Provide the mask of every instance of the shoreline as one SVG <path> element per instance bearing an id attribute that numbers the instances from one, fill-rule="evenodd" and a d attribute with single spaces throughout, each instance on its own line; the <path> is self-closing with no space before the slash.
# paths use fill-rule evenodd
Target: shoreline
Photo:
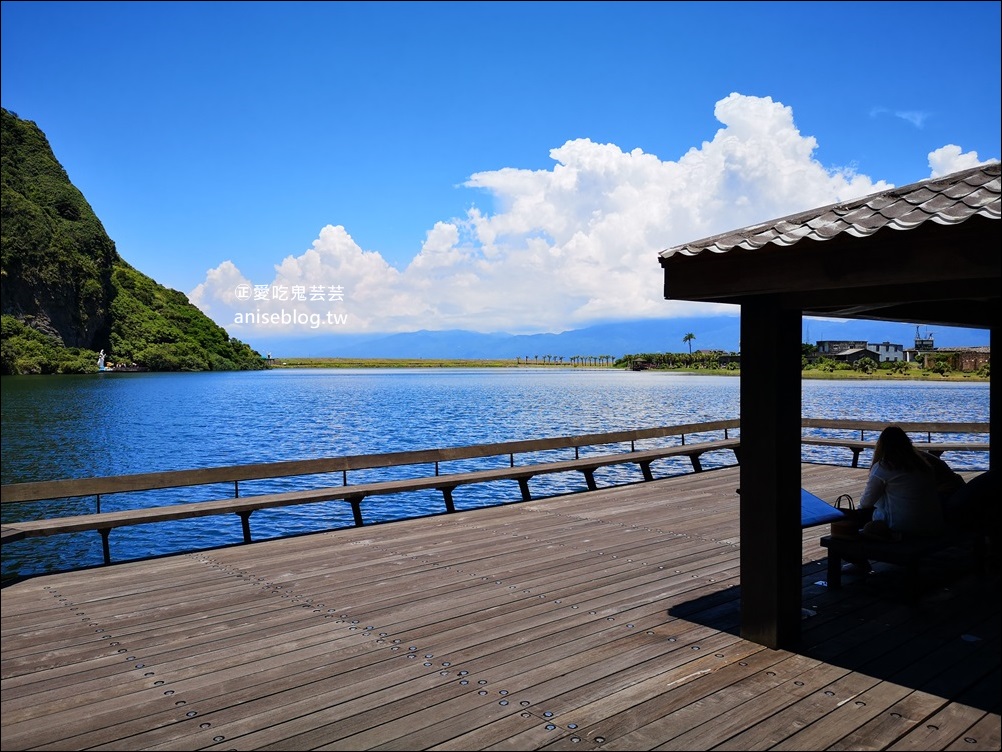
<path id="1" fill-rule="evenodd" d="M 629 370 L 621 366 L 605 365 L 585 365 L 566 363 L 513 363 L 509 360 L 499 359 L 421 358 L 294 358 L 272 358 L 268 367 L 275 369 L 309 368 L 318 369 L 424 368 L 429 369 L 465 368 L 527 369 L 536 370 L 609 370 L 622 371 Z M 802 371 L 802 379 L 837 380 L 932 381 L 941 381 L 979 383 L 990 383 L 990 378 L 981 377 L 972 372 L 952 372 L 946 375 L 921 371 L 908 374 L 897 374 L 886 372 L 869 374 L 850 370 L 825 372 L 811 369 Z M 644 369 L 649 372 L 733 377 L 740 376 L 740 369 L 671 368 L 667 369 Z"/>

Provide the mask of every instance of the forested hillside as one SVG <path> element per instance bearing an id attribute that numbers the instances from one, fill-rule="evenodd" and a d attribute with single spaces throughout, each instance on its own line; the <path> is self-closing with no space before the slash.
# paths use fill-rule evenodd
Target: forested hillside
<path id="1" fill-rule="evenodd" d="M 267 366 L 260 354 L 233 337 L 190 303 L 183 293 L 166 288 L 126 263 L 81 192 L 74 186 L 53 153 L 44 133 L 35 125 L 2 108 L 2 192 L 0 196 L 0 229 L 2 320 L 0 370 L 5 374 L 96 372 L 99 351 L 105 350 L 108 362 L 159 371 L 259 369 Z"/>

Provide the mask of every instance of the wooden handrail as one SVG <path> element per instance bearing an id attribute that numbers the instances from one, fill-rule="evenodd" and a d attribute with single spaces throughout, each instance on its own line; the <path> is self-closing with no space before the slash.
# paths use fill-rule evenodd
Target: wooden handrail
<path id="1" fill-rule="evenodd" d="M 100 477 L 19 483 L 0 486 L 0 503 L 13 503 L 192 486 L 341 472 L 344 485 L 348 485 L 346 473 L 350 470 L 371 469 L 479 458 L 500 455 L 509 455 L 514 468 L 514 455 L 565 448 L 631 442 L 648 439 L 680 435 L 684 444 L 685 434 L 725 431 L 740 427 L 737 419 L 604 433 L 588 434 L 475 445 L 313 459 Z"/>
<path id="2" fill-rule="evenodd" d="M 851 467 L 858 467 L 862 451 L 874 450 L 880 431 L 891 425 L 898 426 L 908 434 L 925 433 L 924 440 L 912 440 L 916 446 L 938 456 L 947 451 L 959 452 L 980 451 L 990 451 L 990 441 L 933 441 L 933 434 L 949 435 L 982 434 L 990 438 L 990 423 L 978 422 L 901 422 L 855 421 L 805 418 L 802 422 L 802 428 L 818 431 L 831 430 L 851 430 L 857 433 L 856 438 L 802 433 L 801 440 L 803 444 L 821 446 L 843 446 L 852 452 Z M 866 432 L 872 434 L 868 439 Z"/>
<path id="3" fill-rule="evenodd" d="M 631 450 L 606 453 L 570 460 L 558 460 L 473 471 L 439 474 L 429 476 L 388 480 L 350 485 L 341 485 L 210 501 L 194 501 L 171 505 L 120 510 L 114 512 L 83 514 L 14 522 L 0 527 L 0 537 L 5 545 L 25 538 L 94 530 L 100 533 L 105 564 L 110 564 L 112 559 L 109 538 L 111 531 L 120 527 L 233 513 L 240 517 L 245 544 L 252 542 L 249 516 L 256 510 L 337 500 L 350 504 L 355 526 L 364 525 L 361 502 L 370 496 L 436 489 L 442 493 L 446 513 L 455 512 L 452 491 L 461 485 L 507 480 L 517 480 L 524 501 L 532 500 L 528 481 L 536 475 L 580 470 L 584 474 L 589 490 L 598 490 L 593 471 L 605 466 L 626 463 L 635 463 L 640 466 L 646 480 L 653 480 L 650 465 L 655 460 L 687 455 L 695 472 L 702 472 L 700 457 L 705 452 L 729 450 L 739 457 L 740 438 L 726 438 L 637 450 L 631 441 Z"/>
<path id="4" fill-rule="evenodd" d="M 634 430 L 409 451 L 105 477 L 61 480 L 2 485 L 3 504 L 66 498 L 97 496 L 96 513 L 8 523 L 0 531 L 4 544 L 28 537 L 91 530 L 100 532 L 105 563 L 111 563 L 109 533 L 117 527 L 211 515 L 233 513 L 240 516 L 245 544 L 252 542 L 249 518 L 255 510 L 334 500 L 350 503 L 355 525 L 364 525 L 360 503 L 369 496 L 435 489 L 442 493 L 446 511 L 453 512 L 452 490 L 461 485 L 506 479 L 518 481 L 523 501 L 531 498 L 527 482 L 535 475 L 569 471 L 584 472 L 589 490 L 597 489 L 593 472 L 603 466 L 632 462 L 639 465 L 646 480 L 652 480 L 651 462 L 675 456 L 688 456 L 695 472 L 701 471 L 700 455 L 720 449 L 730 449 L 738 459 L 741 438 L 727 434 L 740 426 L 737 419 Z M 853 467 L 857 466 L 860 454 L 877 442 L 863 438 L 865 431 L 876 432 L 895 424 L 910 433 L 927 432 L 927 451 L 978 451 L 982 443 L 987 451 L 990 442 L 932 443 L 932 434 L 990 434 L 990 423 L 891 422 L 803 419 L 802 430 L 858 430 L 860 438 L 828 437 L 804 434 L 801 438 L 805 444 L 844 445 L 853 452 Z M 102 494 L 208 485 L 233 482 L 233 498 L 104 512 L 99 507 Z M 332 473 L 341 472 L 342 484 L 317 488 L 239 497 L 239 481 Z M 347 471 L 422 464 L 433 464 L 433 471 L 420 476 L 349 484 Z M 457 472 L 441 472 L 441 462 L 492 456 L 508 458 L 507 467 Z M 516 464 L 515 455 L 568 448 L 574 448 L 574 460 L 550 459 L 542 462 L 530 456 L 524 464 Z M 678 435 L 680 443 L 650 448 L 637 448 L 637 441 Z M 579 447 L 628 444 L 630 449 L 581 456 Z M 723 438 L 692 441 L 692 435 L 722 433 Z"/>
<path id="5" fill-rule="evenodd" d="M 984 422 L 911 422 L 889 421 L 872 421 L 832 419 L 802 418 L 802 427 L 808 428 L 838 429 L 881 432 L 884 428 L 893 425 L 899 427 L 907 433 L 990 433 L 990 423 Z"/>
<path id="6" fill-rule="evenodd" d="M 579 447 L 630 442 L 631 452 L 636 450 L 635 441 L 679 435 L 681 443 L 686 444 L 686 435 L 722 431 L 726 438 L 730 429 L 739 429 L 740 421 L 736 419 L 612 432 L 553 437 L 486 444 L 311 459 L 100 477 L 7 484 L 0 486 L 0 500 L 3 504 L 121 493 L 224 483 L 234 483 L 234 497 L 240 496 L 238 482 L 341 472 L 343 485 L 348 485 L 347 471 L 432 463 L 439 474 L 439 463 L 458 460 L 508 455 L 510 467 L 516 467 L 515 455 L 574 447 L 576 457 Z M 891 422 L 804 418 L 801 427 L 811 429 L 841 429 L 863 431 L 879 432 L 888 425 L 896 425 L 910 433 L 925 432 L 931 441 L 931 433 L 990 433 L 990 422 Z"/>

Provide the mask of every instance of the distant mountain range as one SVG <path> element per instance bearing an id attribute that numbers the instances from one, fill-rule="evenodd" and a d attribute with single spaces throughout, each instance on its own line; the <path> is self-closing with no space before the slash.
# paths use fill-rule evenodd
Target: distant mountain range
<path id="1" fill-rule="evenodd" d="M 673 352 L 688 352 L 689 344 L 682 339 L 689 333 L 695 335 L 691 342 L 693 352 L 701 349 L 739 352 L 740 326 L 739 316 L 715 316 L 628 321 L 598 325 L 557 333 L 535 334 L 479 333 L 465 330 L 423 331 L 385 335 L 324 335 L 297 337 L 254 338 L 250 344 L 257 351 L 279 357 L 413 358 L 446 359 L 533 359 L 537 356 L 575 357 L 608 355 L 617 358 L 630 354 Z M 863 340 L 874 343 L 889 342 L 911 348 L 917 335 L 916 325 L 895 322 L 814 320 L 804 319 L 803 341 L 813 344 L 820 340 Z M 933 330 L 923 325 L 920 336 L 933 338 L 936 347 L 972 347 L 989 345 L 989 330 L 942 327 Z"/>

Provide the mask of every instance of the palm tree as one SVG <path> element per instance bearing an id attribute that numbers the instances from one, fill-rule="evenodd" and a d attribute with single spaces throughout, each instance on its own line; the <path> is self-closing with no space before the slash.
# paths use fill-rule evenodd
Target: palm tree
<path id="1" fill-rule="evenodd" d="M 692 347 L 691 343 L 695 338 L 695 334 L 691 333 L 686 333 L 682 339 L 683 343 L 687 343 L 689 347 L 689 354 L 691 355 L 692 351 Z"/>

